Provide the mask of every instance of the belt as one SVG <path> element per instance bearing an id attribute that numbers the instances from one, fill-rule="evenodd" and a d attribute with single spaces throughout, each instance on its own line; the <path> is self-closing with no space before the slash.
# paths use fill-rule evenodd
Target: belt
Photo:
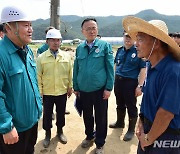
<path id="1" fill-rule="evenodd" d="M 164 133 L 176 135 L 180 135 L 180 129 L 175 129 L 168 127 L 165 131 Z M 145 117 L 142 118 L 141 116 L 141 121 L 143 118 L 143 124 L 148 125 L 151 127 L 152 126 L 152 122 Z"/>
<path id="2" fill-rule="evenodd" d="M 119 75 L 116 75 L 116 79 L 121 80 L 127 80 L 125 81 L 132 80 L 138 80 L 136 79 L 125 77 L 123 77 Z"/>

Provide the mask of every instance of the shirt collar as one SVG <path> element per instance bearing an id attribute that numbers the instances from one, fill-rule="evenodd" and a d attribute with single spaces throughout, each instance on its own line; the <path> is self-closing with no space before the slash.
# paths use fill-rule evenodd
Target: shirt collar
<path id="1" fill-rule="evenodd" d="M 59 51 L 54 52 L 50 50 L 51 54 L 56 57 L 59 52 Z"/>
<path id="2" fill-rule="evenodd" d="M 123 47 L 125 52 L 126 51 L 129 51 L 134 49 L 135 47 L 135 45 L 133 45 L 128 49 L 126 49 L 124 45 Z"/>
<path id="3" fill-rule="evenodd" d="M 87 41 L 88 40 L 85 41 L 87 46 L 89 46 L 90 49 L 94 46 L 95 40 L 92 42 L 88 44 Z"/>
<path id="4" fill-rule="evenodd" d="M 8 52 L 11 54 L 15 53 L 18 49 L 21 49 L 16 45 L 5 35 L 3 39 L 4 42 L 5 40 L 4 44 L 5 43 L 8 49 Z M 26 48 L 28 47 L 26 46 L 25 46 Z"/>
<path id="5" fill-rule="evenodd" d="M 100 39 L 96 38 L 93 42 L 93 46 L 98 46 L 98 40 Z M 86 42 L 88 41 L 85 40 L 82 45 L 82 47 L 87 47 L 88 46 Z"/>
<path id="6" fill-rule="evenodd" d="M 154 67 L 150 69 L 154 69 L 159 70 L 164 69 L 164 68 L 168 61 L 169 63 L 169 61 L 173 59 L 172 58 L 171 54 L 169 54 L 166 56 L 161 60 L 160 61 L 155 67 Z"/>
<path id="7" fill-rule="evenodd" d="M 46 52 L 46 57 L 53 56 L 54 56 L 52 52 L 52 50 L 51 52 L 49 48 Z M 58 51 L 56 53 L 56 58 L 58 56 L 62 56 L 62 55 L 59 48 Z"/>

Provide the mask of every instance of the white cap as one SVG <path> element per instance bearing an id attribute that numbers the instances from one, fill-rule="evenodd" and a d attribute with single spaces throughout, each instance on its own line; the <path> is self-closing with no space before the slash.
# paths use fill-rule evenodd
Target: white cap
<path id="1" fill-rule="evenodd" d="M 18 21 L 31 21 L 31 20 L 26 14 L 26 13 L 19 8 L 18 8 L 15 6 L 6 6 L 8 7 L 4 7 L 1 13 L 1 23 L 13 22 Z"/>
<path id="2" fill-rule="evenodd" d="M 47 32 L 46 37 L 46 39 L 51 38 L 55 38 L 59 39 L 62 38 L 60 31 L 56 29 L 51 29 Z"/>

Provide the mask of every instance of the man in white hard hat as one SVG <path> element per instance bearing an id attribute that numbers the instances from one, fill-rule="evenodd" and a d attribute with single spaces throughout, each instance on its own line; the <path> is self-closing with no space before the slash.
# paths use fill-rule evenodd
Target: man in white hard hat
<path id="1" fill-rule="evenodd" d="M 26 45 L 32 41 L 32 33 L 33 31 L 30 19 L 27 16 L 22 10 L 14 6 L 8 6 L 3 8 L 1 15 L 1 22 L 4 26 L 5 34 L 4 38 L 0 42 L 0 154 L 34 154 L 34 145 L 36 144 L 37 136 L 38 120 L 40 119 L 42 111 L 42 104 L 41 97 L 39 91 L 37 82 L 36 65 L 34 59 L 32 50 Z"/>
<path id="2" fill-rule="evenodd" d="M 37 57 L 41 54 L 49 49 L 49 46 L 47 42 L 45 42 L 45 43 L 41 45 L 38 49 L 36 55 L 37 53 Z M 50 26 L 46 28 L 45 33 L 46 35 L 47 33 L 50 29 L 54 29 L 54 27 L 52 26 Z M 52 117 L 53 121 L 55 119 L 55 115 L 53 112 Z M 69 114 L 71 113 L 67 110 L 66 109 L 65 114 Z"/>
<path id="3" fill-rule="evenodd" d="M 46 149 L 49 146 L 51 137 L 52 119 L 53 107 L 55 103 L 56 107 L 56 111 L 57 119 L 56 123 L 57 129 L 57 135 L 61 143 L 65 144 L 67 143 L 67 139 L 65 135 L 63 133 L 63 128 L 65 125 L 65 112 L 66 106 L 67 96 L 70 97 L 72 93 L 72 67 L 71 56 L 67 53 L 65 51 L 61 51 L 59 48 L 61 43 L 62 38 L 59 30 L 55 29 L 52 29 L 47 32 L 46 37 L 46 41 L 49 46 L 49 49 L 43 53 L 38 56 L 37 61 L 38 77 L 38 81 L 40 92 L 43 97 L 43 129 L 46 131 L 44 140 L 43 145 Z"/>
<path id="4" fill-rule="evenodd" d="M 48 50 L 49 46 L 46 41 L 45 43 L 43 43 L 37 50 L 37 54 L 36 52 L 37 56 L 37 57 L 44 52 Z M 47 33 L 50 29 L 54 29 L 54 27 L 52 26 L 48 26 L 50 27 L 47 27 L 45 31 L 45 36 Z"/>

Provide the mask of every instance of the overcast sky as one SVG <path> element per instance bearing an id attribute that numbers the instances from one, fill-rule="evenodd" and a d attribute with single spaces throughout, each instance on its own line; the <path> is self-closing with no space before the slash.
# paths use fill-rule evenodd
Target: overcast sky
<path id="1" fill-rule="evenodd" d="M 93 16 L 105 16 L 114 15 L 119 16 L 128 15 L 132 15 L 146 9 L 153 9 L 157 12 L 162 14 L 171 15 L 180 15 L 180 0 L 60 0 L 60 15 L 66 15 Z M 18 5 L 23 8 L 28 10 L 33 18 L 36 19 L 40 18 L 45 19 L 50 18 L 50 0 L 0 0 L 0 10 L 2 10 L 2 6 L 3 7 L 7 5 Z"/>

